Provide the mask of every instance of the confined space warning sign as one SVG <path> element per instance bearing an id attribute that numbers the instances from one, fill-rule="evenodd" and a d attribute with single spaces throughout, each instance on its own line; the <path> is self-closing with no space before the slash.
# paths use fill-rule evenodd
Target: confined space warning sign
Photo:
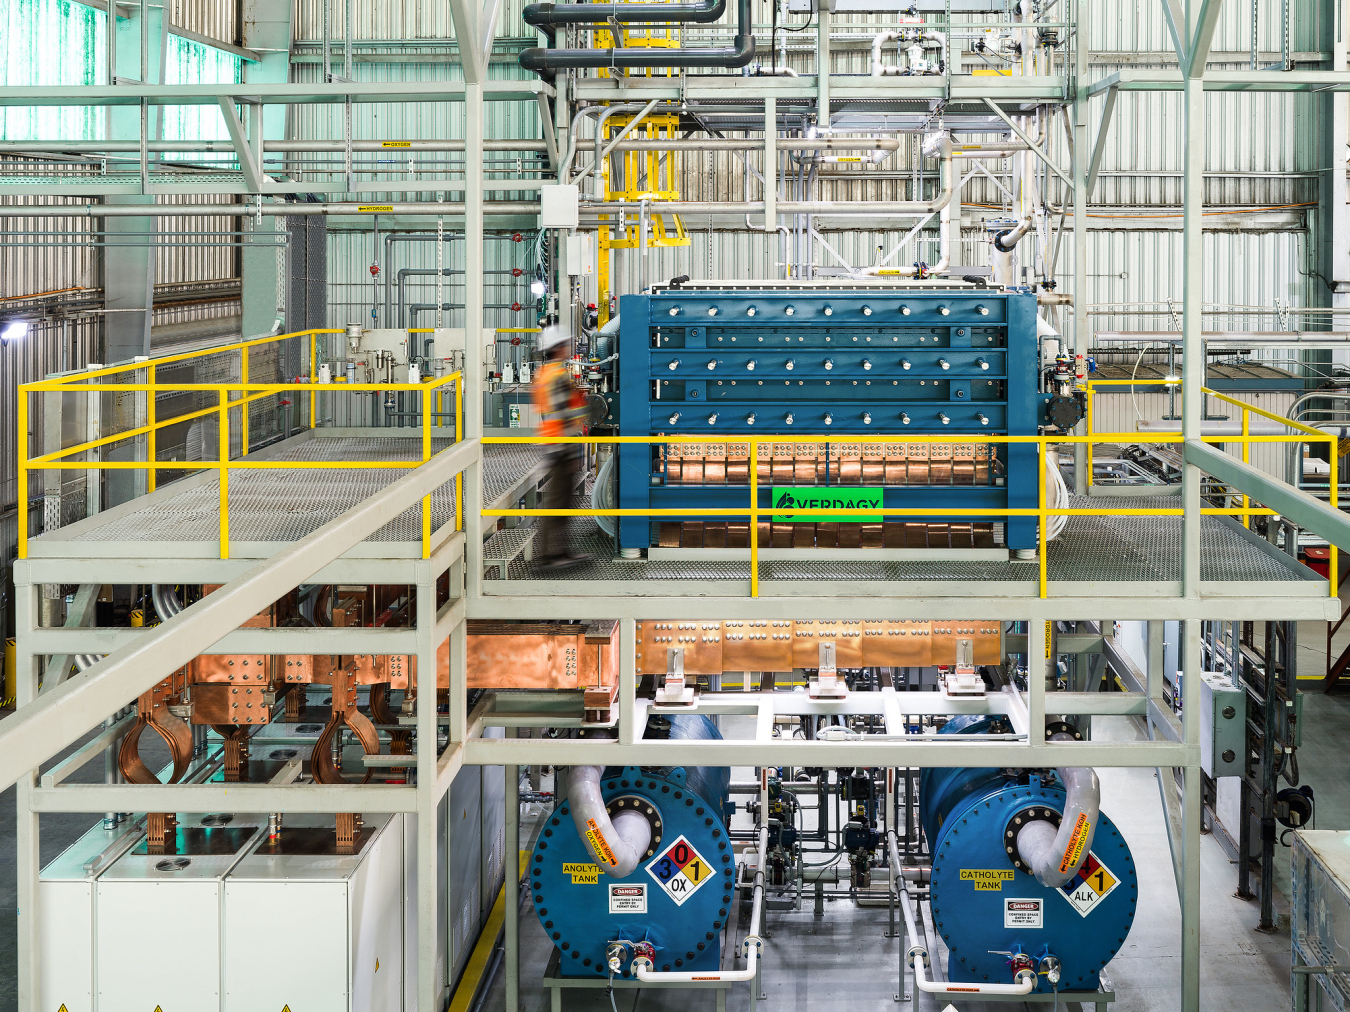
<path id="1" fill-rule="evenodd" d="M 1090 852 L 1083 865 L 1072 879 L 1058 890 L 1075 910 L 1085 917 L 1119 885 L 1119 880 L 1100 860 L 1095 853 Z"/>
<path id="2" fill-rule="evenodd" d="M 1003 882 L 1013 880 L 1014 874 L 1013 869 L 960 869 L 959 877 L 961 882 L 972 882 L 975 891 L 1001 891 Z"/>
<path id="3" fill-rule="evenodd" d="M 644 914 L 648 912 L 647 901 L 647 884 L 634 884 L 612 883 L 608 887 L 609 896 L 608 900 L 609 914 Z"/>
<path id="4" fill-rule="evenodd" d="M 648 865 L 646 869 L 656 882 L 677 905 L 681 905 L 708 881 L 713 878 L 712 868 L 695 849 L 685 836 L 681 835 L 676 840 Z"/>
<path id="5" fill-rule="evenodd" d="M 1005 898 L 1003 902 L 1004 906 L 1004 928 L 1043 928 L 1044 900 L 1040 898 Z"/>

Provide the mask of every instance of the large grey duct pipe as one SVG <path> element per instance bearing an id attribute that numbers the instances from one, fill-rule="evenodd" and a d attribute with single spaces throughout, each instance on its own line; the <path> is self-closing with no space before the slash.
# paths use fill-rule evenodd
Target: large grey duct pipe
<path id="1" fill-rule="evenodd" d="M 1099 818 L 1100 788 L 1095 771 L 1089 768 L 1057 768 L 1056 772 L 1066 790 L 1066 800 L 1059 827 L 1042 820 L 1029 821 L 1018 833 L 1016 840 L 1019 855 L 1030 868 L 1038 881 L 1048 888 L 1058 888 L 1072 879 L 1089 855 Z M 1051 741 L 1074 741 L 1072 734 L 1057 733 L 1050 736 Z"/>
<path id="2" fill-rule="evenodd" d="M 677 67 L 700 68 L 742 68 L 754 58 L 755 48 L 750 0 L 738 0 L 738 25 L 733 47 L 659 49 L 620 48 L 565 50 L 532 48 L 522 52 L 518 59 L 523 68 L 549 77 L 559 69 L 585 68 L 656 68 Z M 599 10 L 605 7 L 623 8 L 629 5 L 583 5 Z M 657 10 L 673 5 L 649 5 Z M 677 21 L 677 18 L 662 17 L 655 20 Z M 595 20 L 603 22 L 605 16 L 599 15 Z"/>
<path id="3" fill-rule="evenodd" d="M 527 5 L 522 12 L 524 20 L 544 33 L 552 46 L 556 36 L 555 25 L 603 23 L 613 20 L 622 23 L 711 23 L 717 21 L 725 11 L 726 0 L 708 0 L 696 3 L 626 3 L 564 4 L 536 3 Z"/>
<path id="4" fill-rule="evenodd" d="M 646 818 L 635 809 L 622 810 L 610 818 L 600 787 L 602 766 L 572 766 L 569 771 L 568 799 L 573 819 L 579 836 L 601 870 L 615 878 L 624 878 L 633 872 L 649 848 L 651 839 L 651 827 Z"/>
<path id="5" fill-rule="evenodd" d="M 196 320 L 188 322 L 151 326 L 151 343 L 152 349 L 166 348 L 189 342 L 225 337 L 239 337 L 242 333 L 242 315 L 231 315 Z"/>
<path id="6" fill-rule="evenodd" d="M 56 205 L 0 205 L 0 218 L 29 217 L 164 217 L 176 216 L 247 217 L 260 213 L 265 216 L 282 216 L 332 214 L 362 215 L 372 213 L 410 215 L 445 216 L 464 215 L 465 205 L 461 202 L 398 202 L 378 205 L 343 202 L 338 203 L 280 202 L 256 204 L 202 204 L 106 205 L 92 202 L 78 204 Z M 539 202 L 485 201 L 482 206 L 485 215 L 511 215 L 538 216 L 540 208 Z"/>

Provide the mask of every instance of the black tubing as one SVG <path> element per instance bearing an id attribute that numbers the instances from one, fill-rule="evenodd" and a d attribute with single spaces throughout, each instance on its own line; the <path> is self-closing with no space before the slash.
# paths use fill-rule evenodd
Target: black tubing
<path id="1" fill-rule="evenodd" d="M 612 19 L 621 23 L 637 22 L 708 23 L 717 21 L 726 10 L 726 0 L 708 0 L 700 3 L 599 3 L 571 4 L 531 3 L 524 8 L 523 16 L 526 23 L 538 27 L 584 23 L 603 23 Z"/>
<path id="2" fill-rule="evenodd" d="M 738 32 L 731 48 L 642 49 L 624 48 L 567 50 L 533 48 L 523 51 L 519 57 L 520 66 L 546 77 L 561 69 L 584 68 L 654 68 L 677 67 L 712 68 L 740 68 L 752 61 L 755 51 L 750 0 L 738 0 Z M 632 6 L 670 9 L 670 5 L 564 5 L 597 9 Z M 674 18 L 662 18 L 657 20 L 679 20 Z"/>

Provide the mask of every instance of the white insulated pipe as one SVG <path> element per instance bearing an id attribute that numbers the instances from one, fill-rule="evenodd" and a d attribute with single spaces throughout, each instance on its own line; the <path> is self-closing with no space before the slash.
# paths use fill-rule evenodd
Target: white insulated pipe
<path id="1" fill-rule="evenodd" d="M 903 74 L 909 68 L 898 65 L 888 65 L 883 62 L 882 55 L 883 46 L 889 42 L 902 40 L 904 31 L 882 31 L 875 35 L 872 41 L 871 77 L 879 77 Z M 940 43 L 944 64 L 948 59 L 947 37 L 945 33 L 937 31 L 924 31 L 914 37 L 913 41 L 920 43 L 927 41 Z"/>
<path id="2" fill-rule="evenodd" d="M 569 775 L 569 804 L 576 829 L 584 845 L 602 871 L 613 878 L 624 878 L 633 872 L 650 845 L 651 827 L 644 815 L 635 810 L 625 810 L 610 818 L 599 786 L 603 768 L 596 766 L 572 766 Z"/>
<path id="3" fill-rule="evenodd" d="M 1100 786 L 1094 769 L 1078 767 L 1055 769 L 1066 791 L 1066 801 L 1058 829 L 1048 822 L 1037 820 L 1028 823 L 1018 833 L 1016 843 L 1020 857 L 1031 869 L 1037 880 L 1046 888 L 1059 888 L 1073 878 L 1089 854 L 1100 814 Z M 1065 732 L 1050 736 L 1050 741 L 1070 741 L 1074 738 Z"/>
<path id="4" fill-rule="evenodd" d="M 740 982 L 753 980 L 758 974 L 762 940 L 760 936 L 765 882 L 764 862 L 768 844 L 768 826 L 761 826 L 759 838 L 759 864 L 753 886 L 752 911 L 747 934 L 742 944 L 747 963 L 745 969 L 722 971 L 655 971 L 649 958 L 639 956 L 631 964 L 638 981 L 658 983 L 687 983 L 695 981 L 717 981 Z"/>
<path id="5" fill-rule="evenodd" d="M 927 994 L 959 994 L 964 996 L 975 994 L 1018 996 L 1030 993 L 1036 984 L 1036 972 L 1028 969 L 1018 971 L 1015 984 L 931 981 L 927 979 L 926 970 L 930 962 L 927 946 L 920 939 L 913 903 L 902 876 L 896 876 L 896 869 L 901 867 L 895 833 L 892 829 L 886 833 L 890 856 L 892 886 L 898 895 L 909 943 L 906 958 L 914 973 L 916 987 Z"/>

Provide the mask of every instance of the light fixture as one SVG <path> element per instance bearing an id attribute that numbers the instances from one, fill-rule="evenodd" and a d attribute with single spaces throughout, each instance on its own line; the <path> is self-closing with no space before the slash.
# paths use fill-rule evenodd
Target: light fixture
<path id="1" fill-rule="evenodd" d="M 12 320 L 4 325 L 0 333 L 0 342 L 9 343 L 23 339 L 27 334 L 30 324 L 24 320 Z"/>
<path id="2" fill-rule="evenodd" d="M 530 289 L 533 295 L 537 297 L 541 297 L 545 294 L 546 290 L 545 282 L 541 279 L 535 279 L 531 284 Z"/>

